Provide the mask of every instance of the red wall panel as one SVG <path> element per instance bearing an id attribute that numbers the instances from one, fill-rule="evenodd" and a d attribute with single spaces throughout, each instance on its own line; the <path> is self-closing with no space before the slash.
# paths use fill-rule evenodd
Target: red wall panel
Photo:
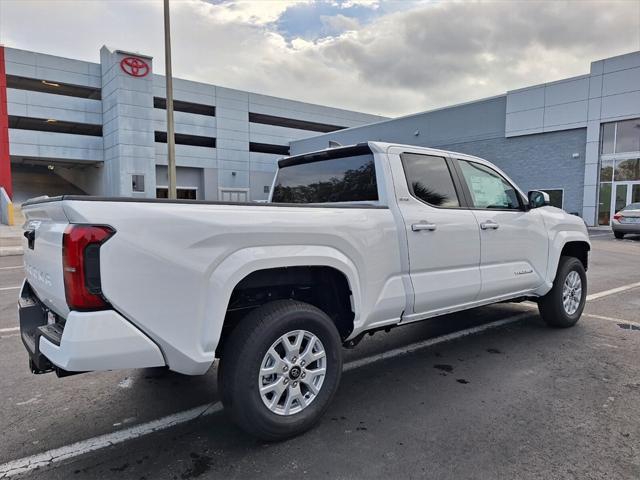
<path id="1" fill-rule="evenodd" d="M 6 85 L 5 52 L 4 47 L 0 45 L 0 186 L 4 187 L 11 198 L 12 192 L 11 169 L 9 151 L 8 122 L 8 111 Z"/>

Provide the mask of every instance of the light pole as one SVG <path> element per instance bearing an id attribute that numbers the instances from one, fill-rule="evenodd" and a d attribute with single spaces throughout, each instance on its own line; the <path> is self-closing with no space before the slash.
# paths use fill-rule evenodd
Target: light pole
<path id="1" fill-rule="evenodd" d="M 167 134 L 168 183 L 168 199 L 176 199 L 176 179 L 175 146 L 174 123 L 172 78 L 171 57 L 170 24 L 169 0 L 164 0 L 164 29 L 165 51 L 165 67 L 166 89 Z"/>

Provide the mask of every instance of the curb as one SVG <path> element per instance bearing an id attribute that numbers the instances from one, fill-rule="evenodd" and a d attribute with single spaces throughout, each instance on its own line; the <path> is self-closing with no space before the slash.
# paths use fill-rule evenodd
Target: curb
<path id="1" fill-rule="evenodd" d="M 14 256 L 23 255 L 23 247 L 21 246 L 17 246 L 13 247 L 0 247 L 0 257 L 9 256 Z"/>

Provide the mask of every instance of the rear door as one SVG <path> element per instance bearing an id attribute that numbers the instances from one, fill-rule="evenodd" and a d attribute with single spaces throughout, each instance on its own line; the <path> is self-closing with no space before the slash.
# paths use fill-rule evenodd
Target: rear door
<path id="1" fill-rule="evenodd" d="M 524 200 L 515 187 L 501 173 L 485 164 L 468 160 L 456 160 L 456 164 L 469 205 L 478 222 L 480 238 L 480 269 L 482 280 L 482 287 L 478 300 L 485 300 L 527 292 L 542 284 L 547 267 L 548 251 L 548 239 L 544 222 L 540 212 L 535 209 L 525 210 Z"/>
<path id="2" fill-rule="evenodd" d="M 400 162 L 396 163 L 394 175 L 397 203 L 405 224 L 409 258 L 410 276 L 414 291 L 413 315 L 405 315 L 407 322 L 474 301 L 480 290 L 480 275 L 479 271 L 480 245 L 478 224 L 472 212 L 462 206 L 462 195 L 454 181 L 452 166 L 450 160 L 443 156 L 412 153 L 400 153 Z"/>
<path id="3" fill-rule="evenodd" d="M 26 277 L 31 287 L 42 302 L 61 316 L 66 317 L 69 311 L 65 296 L 62 253 L 63 235 L 68 222 L 60 201 L 53 201 L 27 205 L 23 205 L 22 209 L 26 219 L 24 226 L 25 237 L 23 241 L 24 254 L 23 259 Z"/>

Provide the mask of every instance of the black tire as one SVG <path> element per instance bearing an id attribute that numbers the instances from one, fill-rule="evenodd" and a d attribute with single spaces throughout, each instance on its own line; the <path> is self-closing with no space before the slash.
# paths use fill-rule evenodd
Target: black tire
<path id="1" fill-rule="evenodd" d="M 576 324 L 583 312 L 586 300 L 587 290 L 587 281 L 585 269 L 581 261 L 575 257 L 563 256 L 560 259 L 558 268 L 552 289 L 543 297 L 539 299 L 538 304 L 540 315 L 547 325 L 557 328 L 567 328 Z M 577 310 L 572 315 L 566 312 L 563 302 L 563 286 L 568 275 L 573 271 L 577 272 L 581 281 L 581 294 Z"/>
<path id="2" fill-rule="evenodd" d="M 221 398 L 224 406 L 238 426 L 250 434 L 267 441 L 279 441 L 298 435 L 308 430 L 318 422 L 331 401 L 338 387 L 342 371 L 342 343 L 334 322 L 321 310 L 309 304 L 291 300 L 279 300 L 264 305 L 250 312 L 231 333 L 224 346 L 218 372 L 219 386 L 222 390 Z M 269 410 L 261 398 L 258 386 L 261 364 L 268 350 L 280 337 L 293 330 L 304 330 L 314 335 L 321 341 L 326 353 L 326 371 L 324 379 L 317 396 L 300 412 L 289 415 L 280 415 Z"/>
<path id="3" fill-rule="evenodd" d="M 624 233 L 616 231 L 614 231 L 614 237 L 617 239 L 623 239 L 624 235 Z"/>

